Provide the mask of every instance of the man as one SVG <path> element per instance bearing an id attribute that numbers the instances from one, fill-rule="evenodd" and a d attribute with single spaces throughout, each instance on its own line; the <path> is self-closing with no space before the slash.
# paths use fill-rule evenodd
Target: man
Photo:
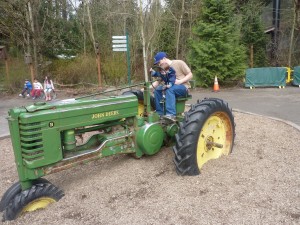
<path id="1" fill-rule="evenodd" d="M 189 82 L 193 77 L 192 73 L 190 69 L 184 61 L 180 60 L 170 60 L 167 56 L 165 52 L 159 52 L 154 57 L 155 61 L 154 64 L 159 66 L 166 63 L 175 70 L 176 76 L 175 84 L 169 88 L 165 90 L 165 94 L 166 102 L 165 100 L 166 108 L 166 113 L 165 117 L 173 119 L 176 115 L 176 98 L 181 97 L 185 97 L 188 92 L 188 88 L 191 87 Z M 154 93 L 155 97 L 156 111 L 159 115 L 163 116 L 163 106 L 161 100 L 163 97 L 163 90 L 159 87 L 159 83 L 160 82 L 156 81 L 152 84 L 155 89 Z"/>

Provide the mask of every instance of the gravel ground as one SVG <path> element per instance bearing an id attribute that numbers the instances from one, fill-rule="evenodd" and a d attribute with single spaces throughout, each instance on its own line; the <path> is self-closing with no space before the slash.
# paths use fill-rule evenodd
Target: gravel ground
<path id="1" fill-rule="evenodd" d="M 232 155 L 208 162 L 202 169 L 201 175 L 193 177 L 182 177 L 177 175 L 172 162 L 173 154 L 171 148 L 165 148 L 154 156 L 137 160 L 125 155 L 114 156 L 65 171 L 47 177 L 51 182 L 65 190 L 65 196 L 58 203 L 50 205 L 47 209 L 41 210 L 26 214 L 14 221 L 2 222 L 6 225 L 19 224 L 106 224 L 139 224 L 234 224 L 300 224 L 300 132 L 289 125 L 263 117 L 235 112 L 236 132 L 235 146 Z M 0 185 L 0 197 L 17 178 L 10 139 L 0 140 L 1 152 Z"/>

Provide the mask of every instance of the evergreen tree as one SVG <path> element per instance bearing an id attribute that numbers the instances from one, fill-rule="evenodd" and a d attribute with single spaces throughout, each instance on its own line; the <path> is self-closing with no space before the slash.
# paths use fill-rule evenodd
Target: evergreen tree
<path id="1" fill-rule="evenodd" d="M 245 49 L 239 42 L 240 36 L 240 28 L 238 25 L 239 17 L 233 14 L 234 7 L 230 0 L 204 0 L 199 20 L 193 28 L 194 39 L 190 41 L 191 49 L 189 56 L 189 62 L 191 63 L 194 76 L 198 85 L 206 87 L 211 86 L 215 76 L 217 76 L 220 82 L 237 79 L 241 78 L 244 74 L 246 66 L 245 61 Z"/>
<path id="2" fill-rule="evenodd" d="M 262 6 L 255 0 L 251 0 L 246 6 L 242 8 L 243 13 L 242 32 L 242 41 L 248 48 L 248 58 L 250 58 L 250 49 L 253 45 L 253 67 L 261 67 L 266 66 L 266 52 L 265 50 L 267 42 L 266 35 L 264 32 L 263 26 L 261 18 L 261 12 Z"/>

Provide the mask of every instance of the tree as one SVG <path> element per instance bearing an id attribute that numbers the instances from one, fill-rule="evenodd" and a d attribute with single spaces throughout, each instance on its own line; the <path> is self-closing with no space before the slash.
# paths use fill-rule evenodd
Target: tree
<path id="1" fill-rule="evenodd" d="M 244 74 L 246 66 L 245 61 L 245 48 L 240 43 L 240 29 L 239 24 L 240 18 L 233 13 L 234 7 L 230 0 L 204 0 L 204 3 L 201 9 L 201 16 L 196 24 L 193 28 L 194 37 L 190 42 L 191 50 L 189 56 L 189 61 L 192 66 L 192 71 L 196 78 L 196 84 L 201 86 L 208 87 L 212 83 L 215 76 L 217 76 L 221 82 L 241 78 Z"/>
<path id="2" fill-rule="evenodd" d="M 158 40 L 155 47 L 160 51 L 164 51 L 167 52 L 170 58 L 180 58 L 184 59 L 187 55 L 188 43 L 187 45 L 188 39 L 192 37 L 192 30 L 191 28 L 194 24 L 199 14 L 199 12 L 201 1 L 197 0 L 164 0 L 165 4 L 164 11 L 162 18 L 160 22 L 161 26 L 161 30 L 158 34 Z"/>
<path id="3" fill-rule="evenodd" d="M 242 41 L 248 48 L 247 54 L 248 52 L 249 63 L 250 67 L 261 67 L 266 66 L 266 47 L 267 41 L 263 26 L 261 19 L 262 8 L 261 4 L 257 3 L 256 4 L 257 0 L 252 0 L 242 8 L 242 30 L 241 28 L 242 34 Z"/>

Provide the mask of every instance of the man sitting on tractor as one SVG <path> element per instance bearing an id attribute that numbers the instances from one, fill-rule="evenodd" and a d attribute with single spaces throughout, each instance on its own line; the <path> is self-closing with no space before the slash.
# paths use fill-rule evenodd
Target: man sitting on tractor
<path id="1" fill-rule="evenodd" d="M 154 64 L 160 66 L 167 64 L 175 70 L 176 74 L 176 79 L 174 85 L 173 85 L 165 90 L 166 100 L 165 102 L 166 106 L 166 113 L 165 117 L 173 119 L 176 117 L 176 98 L 180 97 L 184 97 L 188 95 L 188 90 L 191 86 L 189 82 L 193 76 L 191 70 L 184 61 L 180 60 L 170 60 L 167 56 L 165 52 L 159 52 L 154 56 L 155 61 Z M 161 116 L 163 116 L 163 105 L 161 101 L 163 97 L 163 89 L 157 88 L 159 84 L 159 81 L 156 81 L 152 84 L 155 89 L 154 93 L 155 97 L 156 112 Z"/>

